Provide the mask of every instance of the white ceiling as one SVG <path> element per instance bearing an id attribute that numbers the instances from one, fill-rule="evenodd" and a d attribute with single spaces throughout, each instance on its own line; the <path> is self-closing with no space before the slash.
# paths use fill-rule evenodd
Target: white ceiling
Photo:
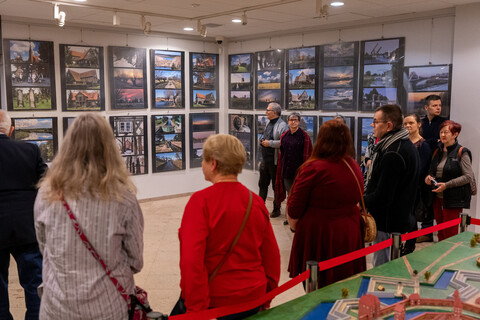
<path id="1" fill-rule="evenodd" d="M 198 18 L 204 24 L 218 24 L 218 27 L 207 27 L 207 37 L 223 36 L 229 40 L 239 40 L 279 34 L 337 27 L 359 23 L 370 23 L 418 15 L 426 15 L 436 12 L 452 13 L 455 6 L 478 2 L 479 0 L 342 0 L 346 4 L 342 7 L 329 7 L 328 19 L 316 17 L 316 2 L 321 0 L 159 0 L 89 0 L 81 3 L 74 0 L 0 0 L 0 13 L 4 21 L 18 21 L 27 23 L 55 24 L 53 17 L 53 3 L 59 3 L 61 11 L 66 11 L 66 27 L 71 26 L 88 28 L 107 29 L 115 28 L 120 31 L 141 32 L 141 14 L 145 15 L 147 21 L 151 22 L 153 34 L 175 34 L 181 37 L 200 37 L 197 31 L 185 32 L 182 28 L 188 24 L 196 28 Z M 234 24 L 231 19 L 240 17 L 245 10 L 248 18 L 248 25 Z M 120 20 L 120 26 L 112 26 L 113 15 L 116 10 Z M 329 4 L 331 0 L 323 0 L 323 4 Z"/>

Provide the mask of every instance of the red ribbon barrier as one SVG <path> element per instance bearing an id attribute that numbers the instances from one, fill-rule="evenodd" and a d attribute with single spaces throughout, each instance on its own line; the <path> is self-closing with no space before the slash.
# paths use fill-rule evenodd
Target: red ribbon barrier
<path id="1" fill-rule="evenodd" d="M 430 227 L 416 231 L 401 235 L 401 241 L 406 241 L 415 238 L 441 230 L 458 225 L 461 223 L 461 218 L 457 218 L 452 220 Z"/>
<path id="2" fill-rule="evenodd" d="M 310 277 L 310 270 L 308 270 L 280 286 L 269 292 L 264 296 L 256 300 L 234 305 L 221 307 L 213 309 L 209 309 L 197 312 L 194 312 L 181 315 L 172 316 L 167 319 L 171 320 L 205 320 L 214 319 L 223 316 L 237 313 L 249 310 L 258 307 L 271 300 L 276 296 L 282 293 L 300 283 L 304 281 Z"/>
<path id="3" fill-rule="evenodd" d="M 471 224 L 478 225 L 480 225 L 480 219 L 471 218 Z"/>

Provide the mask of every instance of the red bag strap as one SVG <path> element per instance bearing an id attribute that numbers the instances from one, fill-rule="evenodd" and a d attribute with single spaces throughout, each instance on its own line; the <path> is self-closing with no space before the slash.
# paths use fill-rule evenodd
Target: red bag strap
<path id="1" fill-rule="evenodd" d="M 253 199 L 253 196 L 251 190 L 249 190 L 249 201 L 245 215 L 241 226 L 238 232 L 231 245 L 229 250 L 226 254 L 222 259 L 213 272 L 209 277 L 209 283 L 213 280 L 220 269 L 224 263 L 233 251 L 233 250 L 237 243 L 246 224 L 246 223 L 251 211 Z"/>
<path id="2" fill-rule="evenodd" d="M 353 169 L 352 168 L 345 159 L 342 159 L 343 161 L 347 166 L 350 170 L 354 177 L 357 183 L 361 198 L 362 208 L 362 212 L 366 212 L 366 209 L 364 201 L 362 189 L 358 179 Z"/>
<path id="3" fill-rule="evenodd" d="M 120 284 L 116 278 L 111 275 L 111 271 L 104 262 L 99 255 L 95 249 L 91 244 L 80 226 L 74 214 L 71 210 L 68 204 L 62 196 L 61 202 L 62 200 L 63 205 L 66 209 L 68 214 L 77 233 L 88 250 L 97 261 L 99 262 L 114 285 L 120 293 L 123 299 L 129 304 L 129 296 L 126 292 L 122 285 Z"/>

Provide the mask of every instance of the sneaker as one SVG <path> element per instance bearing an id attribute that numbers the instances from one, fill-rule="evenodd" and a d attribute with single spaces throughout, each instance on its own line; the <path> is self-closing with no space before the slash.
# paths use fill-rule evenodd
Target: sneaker
<path id="1" fill-rule="evenodd" d="M 270 214 L 270 217 L 273 218 L 280 216 L 281 213 L 279 208 L 275 208 Z"/>
<path id="2" fill-rule="evenodd" d="M 416 243 L 429 242 L 433 242 L 433 235 L 431 234 L 427 235 L 424 235 L 416 238 Z"/>

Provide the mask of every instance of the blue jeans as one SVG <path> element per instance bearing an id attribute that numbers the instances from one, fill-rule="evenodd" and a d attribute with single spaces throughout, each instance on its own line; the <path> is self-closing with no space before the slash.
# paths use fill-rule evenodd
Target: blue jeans
<path id="1" fill-rule="evenodd" d="M 386 248 L 373 253 L 373 257 L 372 261 L 373 267 L 376 267 L 390 261 L 390 247 Z M 389 239 L 391 238 L 391 234 L 378 230 L 377 231 L 377 235 L 374 241 L 373 240 L 373 244 L 376 244 Z"/>
<path id="2" fill-rule="evenodd" d="M 40 299 L 37 293 L 37 288 L 42 282 L 42 256 L 36 243 L 16 247 L 12 247 L 4 249 L 0 249 L 0 320 L 14 320 L 9 311 L 8 284 L 8 273 L 10 261 L 10 253 L 16 261 L 20 284 L 24 288 L 26 309 L 25 320 L 35 320 L 39 319 Z"/>

